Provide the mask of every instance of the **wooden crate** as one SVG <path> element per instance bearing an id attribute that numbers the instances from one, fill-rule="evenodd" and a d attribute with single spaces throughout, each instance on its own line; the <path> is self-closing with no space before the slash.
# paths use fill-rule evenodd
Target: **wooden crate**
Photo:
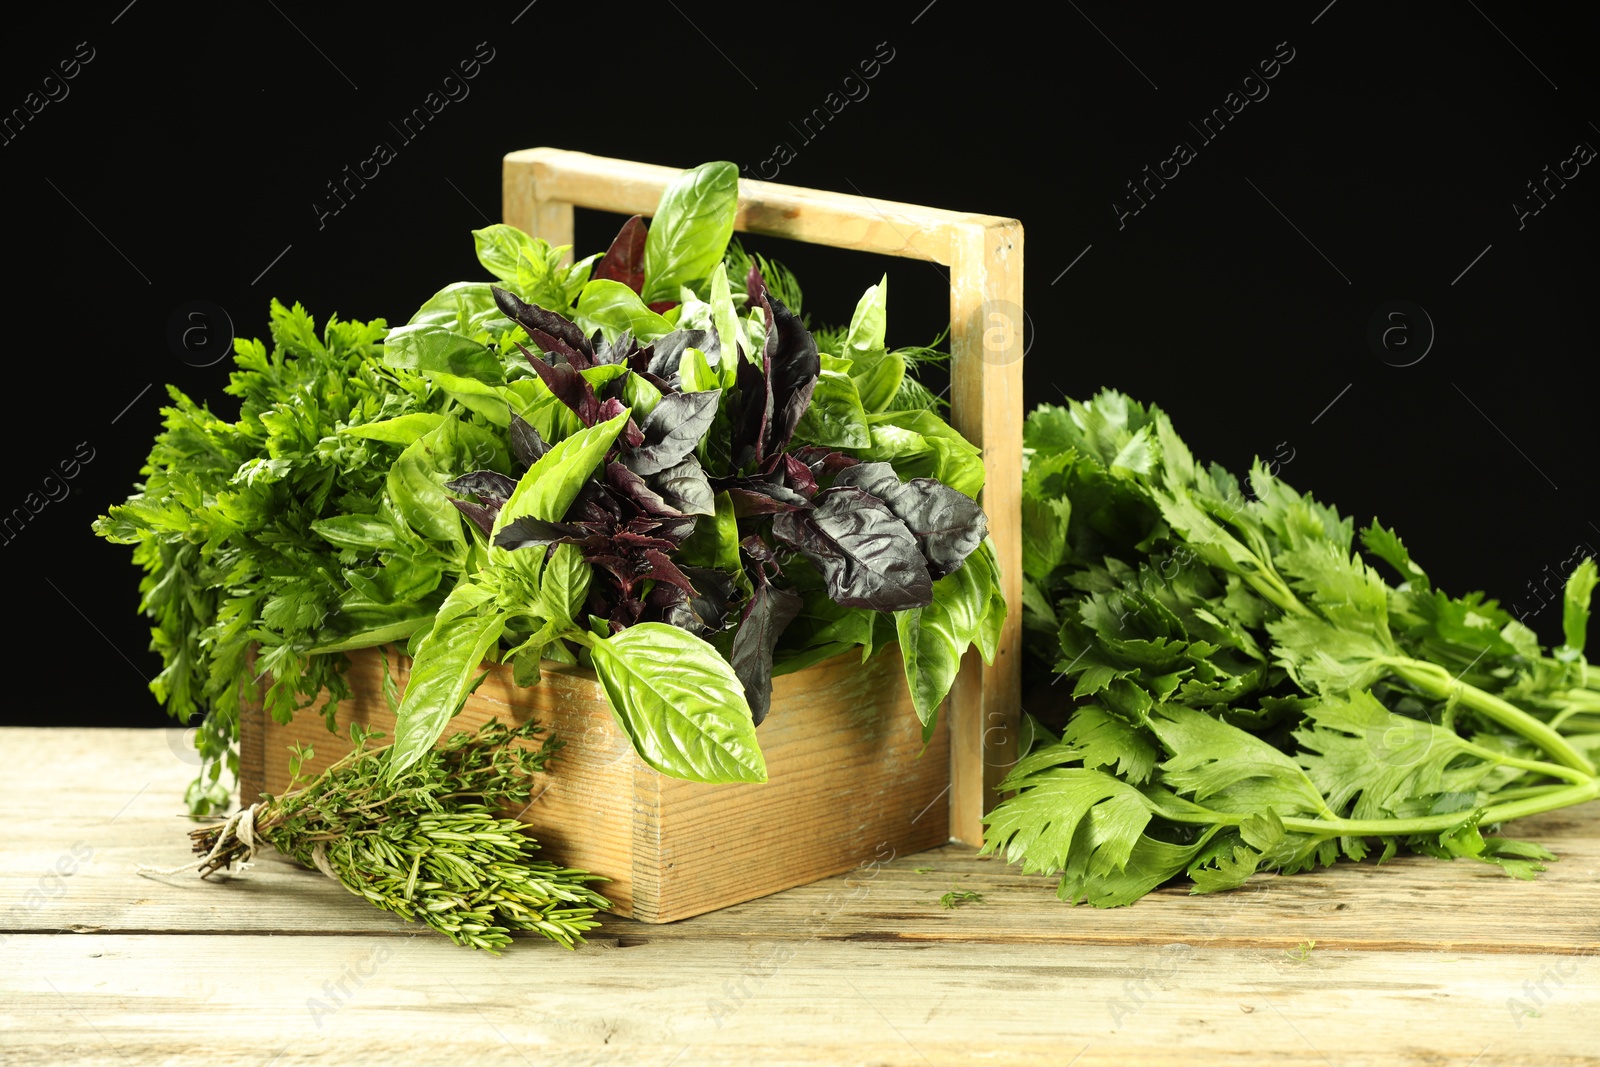
<path id="1" fill-rule="evenodd" d="M 521 816 L 559 861 L 603 874 L 617 913 L 649 921 L 672 921 L 841 872 L 893 852 L 903 854 L 952 839 L 978 845 L 996 784 L 1015 759 L 1020 703 L 1022 357 L 1022 228 L 1015 220 L 941 210 L 741 179 L 737 231 L 923 260 L 948 268 L 951 298 L 951 409 L 953 426 L 983 450 L 987 481 L 983 496 L 1010 610 L 993 666 L 969 650 L 932 742 L 924 752 L 897 649 L 884 649 L 865 665 L 849 654 L 775 681 L 771 711 L 758 734 L 770 775 L 765 785 L 707 785 L 666 778 L 638 761 L 613 719 L 593 673 L 550 664 L 540 686 L 518 689 L 506 667 L 494 667 L 450 728 L 472 728 L 490 717 L 547 722 L 566 744 L 540 798 Z M 648 216 L 678 170 L 540 147 L 504 158 L 505 220 L 555 245 L 572 244 L 574 206 Z M 241 789 L 244 799 L 283 789 L 287 779 L 287 746 L 294 741 L 312 742 L 321 768 L 348 748 L 310 710 L 281 727 L 253 707 L 241 717 Z M 339 708 L 342 736 L 354 720 L 393 730 L 379 687 L 380 656 L 371 650 L 351 654 L 354 698 Z M 391 667 L 402 687 L 409 664 L 391 653 Z"/>

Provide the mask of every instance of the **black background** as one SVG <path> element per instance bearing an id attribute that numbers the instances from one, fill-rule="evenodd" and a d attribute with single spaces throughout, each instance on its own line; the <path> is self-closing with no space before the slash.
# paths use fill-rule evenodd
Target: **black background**
<path id="1" fill-rule="evenodd" d="M 1547 642 L 1559 633 L 1559 614 L 1529 592 L 1581 544 L 1600 545 L 1600 509 L 1592 505 L 1596 166 L 1587 166 L 1521 227 L 1513 204 L 1582 142 L 1600 145 L 1591 53 L 1595 27 L 1577 5 L 1296 3 L 1253 6 L 1070 3 L 1056 10 L 960 0 L 848 5 L 609 4 L 546 0 L 408 9 L 274 0 L 231 6 L 122 1 L 51 7 L 0 41 L 0 111 L 10 112 L 85 41 L 95 57 L 0 152 L 9 281 L 5 333 L 6 428 L 0 512 L 19 507 L 86 440 L 95 458 L 5 545 L 9 671 L 0 723 L 160 724 L 166 721 L 144 684 L 159 667 L 140 617 L 129 550 L 92 537 L 89 523 L 136 481 L 168 381 L 230 414 L 225 362 L 193 368 L 167 342 L 169 318 L 190 300 L 223 307 L 239 335 L 264 335 L 268 298 L 303 301 L 314 315 L 401 320 L 443 283 L 478 276 L 469 230 L 499 217 L 500 157 L 512 150 L 546 144 L 681 167 L 720 157 L 757 169 L 781 140 L 796 150 L 776 181 L 1021 219 L 1026 228 L 1029 405 L 1114 387 L 1165 407 L 1198 454 L 1241 470 L 1254 455 L 1287 459 L 1282 475 L 1364 523 L 1375 514 L 1399 530 L 1438 583 L 1456 592 L 1479 587 L 1523 612 Z M 891 270 L 891 343 L 924 342 L 944 325 L 946 280 L 928 264 L 762 243 L 800 272 L 815 319 L 846 319 L 860 290 Z M 1397 299 L 1425 308 L 1437 335 L 1425 358 L 1375 352 L 1365 339 L 1373 311 Z M 495 58 L 410 144 L 392 129 L 482 43 Z M 1211 143 L 1191 129 L 1265 60 L 1292 48 L 1293 58 Z M 1198 156 L 1120 227 L 1111 202 L 1184 140 Z M 867 89 L 808 142 L 792 129 L 866 60 L 893 50 Z M 383 140 L 397 157 L 321 227 L 312 202 Z M 617 220 L 579 215 L 579 253 L 600 250 Z"/>

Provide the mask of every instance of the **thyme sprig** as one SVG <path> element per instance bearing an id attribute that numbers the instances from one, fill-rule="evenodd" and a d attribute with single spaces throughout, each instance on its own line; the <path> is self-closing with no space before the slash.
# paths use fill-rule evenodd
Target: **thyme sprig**
<path id="1" fill-rule="evenodd" d="M 352 751 L 319 775 L 303 780 L 301 769 L 315 754 L 308 745 L 293 748 L 291 789 L 278 797 L 269 796 L 223 824 L 190 832 L 202 878 L 246 860 L 264 841 L 309 867 L 315 867 L 374 906 L 427 925 L 463 945 L 496 953 L 510 943 L 513 930 L 532 930 L 572 949 L 597 923 L 592 916 L 610 903 L 588 885 L 601 877 L 533 857 L 539 847 L 520 821 L 500 813 L 529 806 L 533 774 L 541 771 L 562 742 L 548 737 L 536 748 L 530 742 L 544 730 L 532 722 L 513 728 L 492 720 L 473 733 L 458 732 L 393 781 L 386 781 L 385 746 L 371 744 L 384 735 L 355 724 L 351 728 Z"/>

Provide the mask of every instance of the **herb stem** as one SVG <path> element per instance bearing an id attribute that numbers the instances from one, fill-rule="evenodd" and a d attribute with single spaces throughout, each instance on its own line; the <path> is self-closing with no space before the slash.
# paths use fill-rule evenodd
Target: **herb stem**
<path id="1" fill-rule="evenodd" d="M 1502 698 L 1456 679 L 1440 665 L 1404 657 L 1385 657 L 1383 661 L 1394 674 L 1437 699 L 1449 699 L 1454 693 L 1462 704 L 1520 735 L 1541 748 L 1558 762 L 1591 777 L 1595 774 L 1595 766 L 1555 729 Z"/>

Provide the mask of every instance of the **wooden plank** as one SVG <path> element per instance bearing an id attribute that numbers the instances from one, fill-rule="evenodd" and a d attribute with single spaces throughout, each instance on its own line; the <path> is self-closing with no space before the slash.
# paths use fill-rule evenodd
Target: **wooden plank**
<path id="1" fill-rule="evenodd" d="M 971 652 L 965 657 L 948 706 L 951 725 L 951 788 L 947 803 L 950 838 L 975 845 L 982 843 L 982 817 L 999 799 L 994 787 L 1015 760 L 1021 700 L 1021 544 L 1020 521 L 1023 404 L 1021 362 L 1024 345 L 1022 226 L 1014 220 L 741 179 L 735 229 L 825 245 L 929 260 L 950 266 L 952 342 L 952 417 L 955 427 L 984 451 L 987 485 L 983 496 L 1011 613 L 1003 629 L 996 664 L 986 666 Z M 504 164 L 505 218 L 554 244 L 572 243 L 572 205 L 628 214 L 651 214 L 677 169 L 549 148 L 536 148 L 507 154 Z"/>
<path id="2" fill-rule="evenodd" d="M 1069 907 L 1054 899 L 1054 879 L 1024 875 L 1000 861 L 955 845 L 864 866 L 860 870 L 680 923 L 653 925 L 608 919 L 600 936 L 650 942 L 671 940 L 788 941 L 812 939 L 899 944 L 980 942 L 1151 947 L 1173 942 L 1278 951 L 1311 938 L 1322 948 L 1388 951 L 1570 954 L 1600 951 L 1600 928 L 1591 905 L 1600 895 L 1600 803 L 1513 823 L 1510 834 L 1544 844 L 1563 858 L 1533 882 L 1518 882 L 1483 864 L 1403 857 L 1383 866 L 1346 864 L 1295 876 L 1259 876 L 1240 892 L 1194 897 L 1181 886 L 1159 891 L 1132 907 L 1102 911 Z M 189 860 L 180 795 L 193 770 L 167 747 L 179 731 L 0 730 L 0 748 L 15 758 L 16 773 L 0 781 L 0 810 L 7 814 L 7 845 L 0 867 L 0 930 L 140 932 L 391 933 L 410 929 L 402 921 L 371 908 L 322 877 L 269 854 L 229 883 L 202 882 L 190 875 L 151 880 L 133 875 L 135 864 L 170 867 Z M 939 906 L 939 896 L 951 887 L 980 892 L 984 901 L 952 910 Z M 64 794 L 57 780 L 70 764 L 74 787 Z"/>
<path id="3" fill-rule="evenodd" d="M 986 480 L 982 498 L 1010 611 L 1001 634 L 995 664 L 984 666 L 975 651 L 969 651 L 950 699 L 952 750 L 951 837 L 974 846 L 983 841 L 982 817 L 999 798 L 995 788 L 1017 758 L 1021 701 L 1021 607 L 1022 359 L 1025 337 L 1022 283 L 1022 227 L 1013 222 L 958 230 L 951 272 L 951 411 L 955 428 L 982 449 Z"/>
<path id="4" fill-rule="evenodd" d="M 737 231 L 776 236 L 804 242 L 951 264 L 953 235 L 963 227 L 1008 221 L 986 216 L 740 178 L 739 210 L 734 223 Z M 518 175 L 506 188 L 524 203 L 531 185 L 533 201 L 579 206 L 626 215 L 652 215 L 667 184 L 682 172 L 678 169 L 551 148 L 536 148 L 509 153 L 505 158 L 505 173 Z M 507 214 L 507 222 L 530 218 L 524 207 Z"/>
<path id="5" fill-rule="evenodd" d="M 976 1062 L 1088 1067 L 1171 1064 L 1512 1065 L 1594 1064 L 1599 1060 L 1591 1022 L 1600 1005 L 1595 958 L 1367 953 L 1316 949 L 1305 957 L 1174 943 L 1138 953 L 1112 946 L 799 944 L 678 942 L 566 952 L 551 944 L 527 944 L 496 960 L 431 938 L 319 936 L 287 938 L 88 935 L 13 937 L 0 978 L 0 1037 L 12 1062 L 235 1063 L 296 1062 L 311 1056 L 368 1061 L 734 1064 L 767 1063 L 966 1065 Z M 1540 1014 L 1512 1013 L 1522 1003 Z"/>

